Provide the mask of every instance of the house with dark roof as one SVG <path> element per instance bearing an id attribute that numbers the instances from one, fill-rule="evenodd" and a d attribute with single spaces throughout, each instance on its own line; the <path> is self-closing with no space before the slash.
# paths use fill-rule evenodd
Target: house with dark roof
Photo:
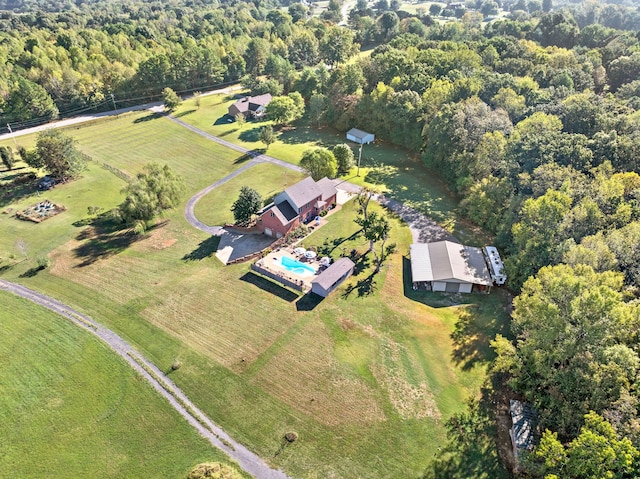
<path id="1" fill-rule="evenodd" d="M 441 241 L 429 243 L 417 243 L 410 245 L 411 272 L 414 290 L 423 286 L 432 291 L 463 293 L 472 293 L 474 285 L 483 291 L 488 291 L 493 284 L 482 250 L 478 248 L 463 245 L 449 241 Z"/>
<path id="2" fill-rule="evenodd" d="M 325 298 L 350 276 L 351 276 L 356 265 L 348 258 L 343 257 L 336 261 L 318 275 L 311 283 L 312 287 L 311 291 Z"/>
<path id="3" fill-rule="evenodd" d="M 257 225 L 266 235 L 279 238 L 287 234 L 293 229 L 303 223 L 310 221 L 322 212 L 330 209 L 336 204 L 337 190 L 332 181 L 326 177 L 316 182 L 310 176 L 283 191 L 275 197 L 273 202 L 258 212 Z"/>
<path id="4" fill-rule="evenodd" d="M 266 107 L 270 102 L 272 98 L 271 94 L 258 95 L 260 96 L 246 96 L 233 103 L 228 109 L 228 115 L 235 118 L 238 114 L 242 114 L 246 118 L 252 117 L 257 118 L 264 116 Z"/>

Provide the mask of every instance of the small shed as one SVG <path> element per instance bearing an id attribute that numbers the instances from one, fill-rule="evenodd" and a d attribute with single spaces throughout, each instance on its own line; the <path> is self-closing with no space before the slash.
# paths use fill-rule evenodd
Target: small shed
<path id="1" fill-rule="evenodd" d="M 521 401 L 512 399 L 510 402 L 510 414 L 512 422 L 512 426 L 509 431 L 513 448 L 513 453 L 517 463 L 519 458 L 522 453 L 533 449 L 535 442 L 535 431 L 537 420 L 537 414 L 534 408 L 530 405 Z"/>
<path id="2" fill-rule="evenodd" d="M 312 287 L 311 291 L 325 298 L 350 276 L 353 272 L 355 265 L 349 258 L 340 258 L 317 276 L 311 283 Z"/>
<path id="3" fill-rule="evenodd" d="M 351 128 L 346 134 L 346 138 L 351 141 L 352 141 L 361 145 L 364 144 L 369 144 L 375 140 L 375 135 L 355 128 Z"/>

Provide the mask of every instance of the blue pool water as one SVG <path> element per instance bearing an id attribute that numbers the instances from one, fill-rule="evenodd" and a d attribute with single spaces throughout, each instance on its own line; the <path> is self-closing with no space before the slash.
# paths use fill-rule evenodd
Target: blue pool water
<path id="1" fill-rule="evenodd" d="M 288 271 L 301 276 L 308 276 L 315 275 L 316 272 L 315 268 L 294 259 L 290 258 L 286 256 L 283 256 L 278 260 L 280 265 Z"/>

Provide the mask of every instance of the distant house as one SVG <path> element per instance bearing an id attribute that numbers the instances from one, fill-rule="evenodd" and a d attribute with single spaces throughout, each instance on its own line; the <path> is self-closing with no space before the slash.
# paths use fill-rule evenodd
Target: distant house
<path id="1" fill-rule="evenodd" d="M 359 144 L 369 144 L 375 140 L 375 135 L 355 128 L 351 128 L 346 134 L 346 138 L 349 140 Z"/>
<path id="2" fill-rule="evenodd" d="M 494 284 L 489 272 L 481 249 L 446 241 L 429 243 L 417 243 L 410 245 L 411 269 L 413 285 L 415 290 L 422 286 L 434 291 L 460 293 L 471 293 L 475 284 L 481 290 L 487 290 Z"/>
<path id="3" fill-rule="evenodd" d="M 271 94 L 265 94 L 257 96 L 247 96 L 240 99 L 228 107 L 228 115 L 235 118 L 238 114 L 242 114 L 246 118 L 252 117 L 257 118 L 264 116 L 266 106 L 268 105 L 272 98 Z"/>
<path id="4" fill-rule="evenodd" d="M 353 272 L 355 265 L 349 258 L 340 258 L 321 273 L 311 282 L 312 287 L 311 291 L 325 298 L 350 276 Z"/>
<path id="5" fill-rule="evenodd" d="M 518 461 L 522 453 L 533 449 L 536 435 L 535 431 L 537 419 L 537 414 L 533 407 L 526 403 L 516 400 L 510 400 L 510 413 L 512 422 L 512 426 L 509 431 L 513 448 L 513 452 L 516 462 L 516 470 Z"/>
<path id="6" fill-rule="evenodd" d="M 325 177 L 316 182 L 311 177 L 307 177 L 279 194 L 275 197 L 273 202 L 258 212 L 257 226 L 268 236 L 279 238 L 287 234 L 293 229 L 302 223 L 310 221 L 322 212 L 331 208 L 336 204 L 337 190 L 332 181 Z"/>

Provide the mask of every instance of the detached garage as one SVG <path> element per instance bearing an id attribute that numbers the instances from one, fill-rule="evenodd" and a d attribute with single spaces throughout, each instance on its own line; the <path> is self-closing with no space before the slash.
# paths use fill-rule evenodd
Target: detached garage
<path id="1" fill-rule="evenodd" d="M 472 293 L 474 285 L 481 291 L 488 291 L 493 283 L 481 249 L 446 241 L 430 243 L 417 243 L 410 246 L 412 280 L 414 289 L 422 288 L 438 292 L 463 293 Z"/>

